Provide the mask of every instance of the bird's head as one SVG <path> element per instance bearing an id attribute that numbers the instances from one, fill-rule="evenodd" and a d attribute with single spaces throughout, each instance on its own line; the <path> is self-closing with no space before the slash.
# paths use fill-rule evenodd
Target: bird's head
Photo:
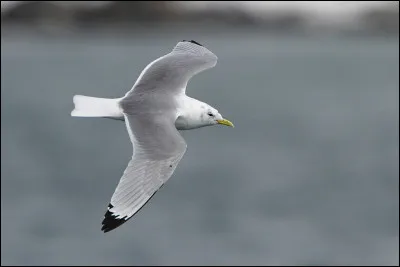
<path id="1" fill-rule="evenodd" d="M 227 126 L 234 127 L 233 123 L 223 117 L 218 111 L 218 110 L 205 103 L 195 100 L 190 100 L 191 105 L 188 105 L 186 109 L 179 115 L 175 123 L 178 130 L 186 130 L 198 128 L 208 126 L 216 125 L 218 124 Z"/>
<path id="2" fill-rule="evenodd" d="M 227 126 L 234 127 L 233 123 L 230 121 L 224 118 L 223 117 L 218 111 L 218 110 L 210 106 L 208 106 L 202 110 L 201 119 L 204 123 L 210 125 L 214 125 L 218 124 Z"/>

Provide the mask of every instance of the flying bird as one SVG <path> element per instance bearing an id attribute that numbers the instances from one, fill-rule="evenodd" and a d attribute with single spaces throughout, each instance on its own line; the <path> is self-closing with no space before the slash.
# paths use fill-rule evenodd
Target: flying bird
<path id="1" fill-rule="evenodd" d="M 140 210 L 169 179 L 186 151 L 187 145 L 179 131 L 214 125 L 234 126 L 229 120 L 223 118 L 217 109 L 203 102 L 186 95 L 186 88 L 189 81 L 193 76 L 203 71 L 214 67 L 217 62 L 217 56 L 198 42 L 183 40 L 175 45 L 171 52 L 155 60 L 146 66 L 131 89 L 122 98 L 101 98 L 79 95 L 73 97 L 74 108 L 70 115 L 76 117 L 100 117 L 124 121 L 133 147 L 133 155 L 126 168 L 113 194 L 102 222 L 102 232 L 108 232 L 122 225 Z"/>

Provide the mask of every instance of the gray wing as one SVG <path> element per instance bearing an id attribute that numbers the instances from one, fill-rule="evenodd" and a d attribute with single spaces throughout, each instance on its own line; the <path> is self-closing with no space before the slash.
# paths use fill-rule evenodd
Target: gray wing
<path id="1" fill-rule="evenodd" d="M 161 90 L 173 93 L 178 93 L 185 92 L 188 81 L 195 75 L 207 69 L 214 67 L 217 62 L 217 56 L 203 46 L 193 41 L 182 41 L 177 44 L 170 53 L 157 59 L 149 64 L 141 73 L 133 87 L 124 97 L 129 97 L 134 92 L 140 93 Z"/>
<path id="2" fill-rule="evenodd" d="M 102 224 L 102 231 L 107 232 L 113 230 L 128 220 L 144 206 L 159 189 L 171 176 L 186 150 L 186 143 L 174 126 L 174 114 L 167 115 L 143 114 L 139 116 L 125 115 L 125 122 L 132 142 L 134 147 L 134 153 L 118 184 L 112 197 Z"/>

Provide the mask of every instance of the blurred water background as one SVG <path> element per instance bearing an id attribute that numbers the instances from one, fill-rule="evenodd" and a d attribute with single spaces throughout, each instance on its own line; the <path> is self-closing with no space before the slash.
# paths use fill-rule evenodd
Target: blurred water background
<path id="1" fill-rule="evenodd" d="M 249 265 L 399 265 L 399 48 L 398 29 L 380 26 L 366 31 L 304 31 L 290 26 L 274 28 L 229 21 L 224 24 L 171 22 L 135 22 L 135 27 L 96 27 L 89 23 L 74 27 L 54 24 L 59 20 L 21 20 L 21 15 L 5 17 L 2 3 L 1 76 L 1 265 Z M 193 39 L 205 45 L 220 58 L 216 67 L 193 78 L 188 87 L 187 94 L 212 105 L 235 124 L 235 128 L 208 127 L 182 133 L 188 144 L 188 150 L 171 179 L 133 219 L 106 235 L 99 230 L 108 203 L 133 151 L 123 122 L 105 119 L 70 118 L 73 94 L 103 97 L 120 97 L 129 90 L 144 67 L 154 59 L 169 52 L 176 43 L 184 39 Z"/>

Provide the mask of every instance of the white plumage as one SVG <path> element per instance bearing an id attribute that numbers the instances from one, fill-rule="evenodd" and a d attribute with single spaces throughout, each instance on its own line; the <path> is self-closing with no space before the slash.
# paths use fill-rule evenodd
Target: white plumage
<path id="1" fill-rule="evenodd" d="M 143 70 L 133 87 L 123 98 L 109 99 L 81 96 L 74 96 L 75 109 L 71 112 L 71 116 L 84 117 L 103 117 L 124 120 L 133 146 L 133 155 L 119 182 L 113 194 L 104 219 L 102 230 L 106 232 L 111 231 L 125 222 L 140 210 L 171 176 L 186 151 L 187 144 L 178 131 L 191 129 L 218 124 L 233 126 L 231 122 L 222 118 L 216 109 L 201 101 L 186 96 L 186 86 L 190 79 L 197 74 L 216 65 L 217 57 L 209 50 L 195 41 L 182 41 L 177 44 L 171 52 L 153 61 Z"/>

